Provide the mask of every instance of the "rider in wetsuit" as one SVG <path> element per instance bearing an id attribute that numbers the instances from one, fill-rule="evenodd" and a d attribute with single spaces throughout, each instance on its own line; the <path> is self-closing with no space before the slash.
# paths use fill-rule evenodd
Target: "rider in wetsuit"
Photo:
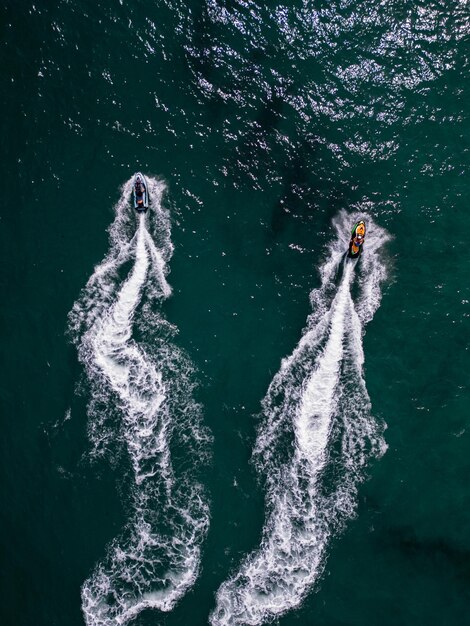
<path id="1" fill-rule="evenodd" d="M 139 177 L 135 183 L 134 187 L 137 204 L 138 207 L 143 207 L 144 205 L 144 194 L 146 190 L 144 185 L 140 177 Z"/>
<path id="2" fill-rule="evenodd" d="M 141 180 L 139 178 L 135 184 L 135 188 L 136 196 L 140 198 L 141 197 L 143 196 L 145 189 L 145 188 Z"/>

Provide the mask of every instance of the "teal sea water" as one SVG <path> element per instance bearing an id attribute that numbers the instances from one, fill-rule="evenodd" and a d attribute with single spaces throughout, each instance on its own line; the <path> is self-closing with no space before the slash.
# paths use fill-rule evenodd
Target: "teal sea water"
<path id="1" fill-rule="evenodd" d="M 1 196 L 1 397 L 0 623 L 7 626 L 205 625 L 356 626 L 466 625 L 470 609 L 469 370 L 470 309 L 468 8 L 464 2 L 299 1 L 258 3 L 253 0 L 101 0 L 5 1 L 0 8 Z M 351 224 L 362 216 L 369 225 L 363 256 L 357 263 L 343 260 Z M 129 206 L 134 172 L 146 174 L 152 203 L 146 216 L 139 218 Z"/>

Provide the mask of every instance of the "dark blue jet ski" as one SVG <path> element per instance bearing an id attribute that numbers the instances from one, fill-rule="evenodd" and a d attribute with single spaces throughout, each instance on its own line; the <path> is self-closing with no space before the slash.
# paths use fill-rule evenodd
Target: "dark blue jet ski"
<path id="1" fill-rule="evenodd" d="M 144 176 L 139 172 L 135 174 L 133 184 L 133 200 L 134 208 L 139 212 L 146 212 L 148 208 L 149 204 L 148 189 L 147 183 Z"/>

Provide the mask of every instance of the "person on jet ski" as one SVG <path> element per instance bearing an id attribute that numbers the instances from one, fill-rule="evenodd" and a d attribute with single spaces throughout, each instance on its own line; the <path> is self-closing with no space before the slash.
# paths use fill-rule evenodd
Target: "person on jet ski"
<path id="1" fill-rule="evenodd" d="M 143 196 L 145 189 L 145 188 L 141 180 L 139 179 L 135 184 L 135 192 L 137 197 L 140 198 Z"/>
<path id="2" fill-rule="evenodd" d="M 351 258 L 355 258 L 359 256 L 362 252 L 362 248 L 365 238 L 366 229 L 365 224 L 363 220 L 362 220 L 356 224 L 353 229 L 349 245 L 348 256 Z"/>
<path id="3" fill-rule="evenodd" d="M 364 240 L 364 235 L 358 234 L 356 234 L 355 237 L 352 238 L 352 242 L 353 242 L 355 246 L 359 247 L 363 244 Z"/>

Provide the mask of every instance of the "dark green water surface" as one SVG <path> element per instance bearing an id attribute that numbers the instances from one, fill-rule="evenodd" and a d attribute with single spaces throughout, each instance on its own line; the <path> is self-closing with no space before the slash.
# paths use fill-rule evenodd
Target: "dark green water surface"
<path id="1" fill-rule="evenodd" d="M 361 211 L 393 235 L 384 252 L 388 272 L 381 304 L 364 337 L 365 379 L 375 417 L 386 422 L 387 453 L 368 467 L 369 480 L 360 486 L 357 515 L 328 546 L 325 572 L 302 605 L 279 619 L 279 625 L 352 626 L 459 626 L 467 623 L 470 607 L 470 436 L 469 351 L 470 279 L 468 14 L 463 2 L 405 0 L 259 2 L 252 0 L 97 0 L 5 1 L 0 8 L 1 198 L 1 400 L 0 621 L 3 626 L 77 626 L 84 624 L 79 590 L 127 519 L 126 460 L 90 462 L 87 434 L 87 382 L 73 346 L 66 337 L 67 316 L 87 280 L 108 250 L 108 233 L 120 187 L 137 169 L 167 181 L 164 203 L 171 213 L 173 252 L 168 279 L 174 295 L 161 306 L 166 319 L 178 328 L 176 342 L 193 360 L 204 422 L 213 433 L 212 459 L 203 477 L 210 499 L 211 521 L 197 582 L 170 614 L 146 610 L 135 619 L 135 625 L 199 626 L 207 623 L 219 587 L 259 541 L 264 518 L 264 494 L 251 461 L 260 403 L 283 358 L 295 349 L 311 309 L 308 292 L 319 285 L 318 270 L 332 236 L 331 221 L 341 209 Z"/>

